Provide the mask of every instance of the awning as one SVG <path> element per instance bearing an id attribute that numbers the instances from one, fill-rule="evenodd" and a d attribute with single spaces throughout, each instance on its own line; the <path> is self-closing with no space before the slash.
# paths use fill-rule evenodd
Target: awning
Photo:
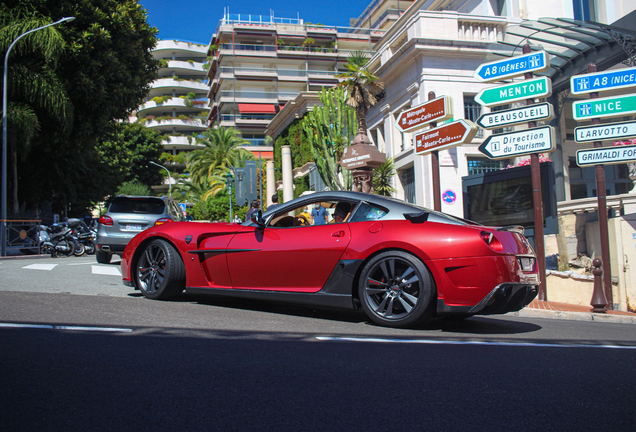
<path id="1" fill-rule="evenodd" d="M 275 105 L 271 104 L 253 104 L 239 103 L 239 113 L 276 113 Z"/>
<path id="2" fill-rule="evenodd" d="M 586 72 L 588 63 L 596 63 L 599 73 L 629 58 L 624 47 L 633 46 L 636 40 L 636 34 L 630 23 L 636 22 L 636 10 L 611 25 L 561 18 L 541 18 L 535 21 L 524 21 L 520 24 L 507 26 L 503 40 L 492 46 L 493 58 L 488 60 L 499 60 L 501 56 L 508 57 L 520 55 L 524 44 L 528 43 L 533 51 L 545 51 L 550 57 L 550 69 L 536 74 L 538 76 L 546 76 L 552 79 L 553 93 L 569 88 L 569 80 L 571 76 Z"/>

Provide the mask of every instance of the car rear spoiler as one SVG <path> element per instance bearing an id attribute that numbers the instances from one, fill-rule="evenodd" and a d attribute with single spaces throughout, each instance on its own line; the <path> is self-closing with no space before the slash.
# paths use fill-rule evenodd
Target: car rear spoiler
<path id="1" fill-rule="evenodd" d="M 501 231 L 514 232 L 519 234 L 524 235 L 526 229 L 522 226 L 514 225 L 508 225 L 510 226 L 506 226 L 497 228 L 497 231 Z"/>

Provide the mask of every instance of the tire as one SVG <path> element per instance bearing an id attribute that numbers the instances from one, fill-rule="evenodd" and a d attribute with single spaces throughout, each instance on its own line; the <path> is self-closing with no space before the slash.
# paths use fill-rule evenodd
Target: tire
<path id="1" fill-rule="evenodd" d="M 389 251 L 377 255 L 364 266 L 360 277 L 358 294 L 364 311 L 370 319 L 377 324 L 388 327 L 401 328 L 412 327 L 423 323 L 433 315 L 436 292 L 432 276 L 427 268 L 421 261 L 410 254 L 399 251 Z"/>
<path id="2" fill-rule="evenodd" d="M 96 260 L 98 263 L 105 264 L 109 264 L 111 260 L 112 255 L 109 253 L 98 250 L 96 250 Z"/>
<path id="3" fill-rule="evenodd" d="M 85 243 L 85 251 L 87 255 L 91 255 L 95 254 L 96 250 L 96 245 L 94 241 L 90 240 L 86 245 Z"/>
<path id="4" fill-rule="evenodd" d="M 156 239 L 151 242 L 145 247 L 140 256 L 135 267 L 135 282 L 137 287 L 145 297 L 152 299 L 167 300 L 172 299 L 181 294 L 185 287 L 185 270 L 184 265 L 178 252 L 172 245 L 165 241 L 160 239 Z"/>
<path id="5" fill-rule="evenodd" d="M 81 256 L 85 254 L 85 247 L 82 243 L 76 242 L 74 242 L 74 246 L 72 242 L 71 244 L 75 247 L 74 248 L 73 254 L 76 256 Z"/>

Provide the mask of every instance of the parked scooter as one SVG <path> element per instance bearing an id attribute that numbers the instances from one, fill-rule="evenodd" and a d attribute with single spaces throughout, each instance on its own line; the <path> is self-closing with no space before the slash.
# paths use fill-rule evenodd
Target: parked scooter
<path id="1" fill-rule="evenodd" d="M 47 229 L 50 239 L 43 244 L 44 250 L 50 251 L 52 257 L 65 256 L 69 256 L 73 254 L 79 256 L 84 254 L 85 248 L 83 244 L 79 243 L 73 234 L 73 230 L 79 226 L 80 220 L 73 218 L 68 220 L 67 224 L 55 224 L 51 227 Z"/>
<path id="2" fill-rule="evenodd" d="M 95 240 L 96 234 L 88 227 L 84 221 L 80 221 L 78 227 L 74 229 L 74 235 L 76 236 L 77 240 L 84 248 L 85 253 L 89 255 L 95 254 L 96 250 L 96 244 Z"/>

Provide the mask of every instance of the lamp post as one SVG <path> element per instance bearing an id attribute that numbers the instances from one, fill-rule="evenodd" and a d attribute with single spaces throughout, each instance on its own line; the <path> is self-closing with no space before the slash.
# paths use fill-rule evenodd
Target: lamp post
<path id="1" fill-rule="evenodd" d="M 226 184 L 229 192 L 229 202 L 230 216 L 229 221 L 231 224 L 232 220 L 232 184 L 234 179 L 231 173 L 231 172 L 228 171 Z"/>
<path id="2" fill-rule="evenodd" d="M 51 26 L 74 20 L 76 17 L 64 17 L 56 22 L 30 30 L 18 36 L 10 45 L 6 52 L 4 62 L 3 84 L 2 105 L 2 183 L 0 225 L 0 242 L 1 256 L 6 256 L 6 245 L 7 235 L 6 231 L 7 225 L 7 104 L 8 68 L 8 61 L 10 52 L 14 45 L 23 37 L 29 34 Z"/>
<path id="3" fill-rule="evenodd" d="M 171 174 L 169 170 L 164 166 L 159 164 L 152 161 L 149 161 L 149 163 L 157 166 L 164 169 L 168 172 L 169 193 L 170 197 L 171 195 Z"/>

